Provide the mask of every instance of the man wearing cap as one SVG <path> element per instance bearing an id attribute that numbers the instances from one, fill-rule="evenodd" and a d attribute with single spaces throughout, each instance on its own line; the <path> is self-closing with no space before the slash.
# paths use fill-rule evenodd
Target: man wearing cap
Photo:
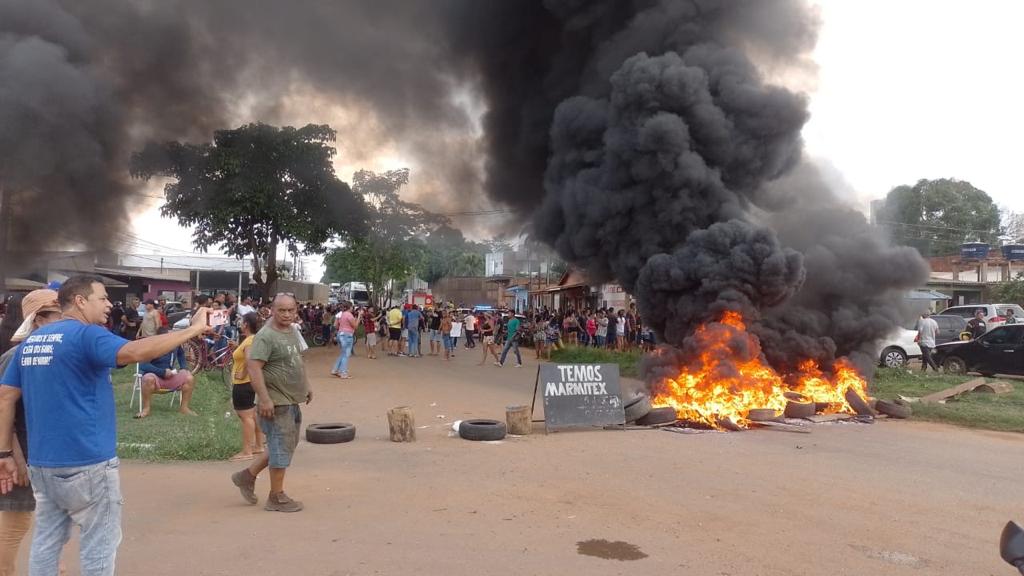
<path id="1" fill-rule="evenodd" d="M 15 563 L 21 541 L 31 526 L 32 514 L 36 504 L 28 478 L 28 471 L 26 465 L 28 453 L 27 431 L 23 401 L 16 402 L 12 446 L 17 467 L 16 486 L 8 493 L 0 497 L 0 509 L 2 516 L 0 523 L 0 574 L 16 574 Z M 11 339 L 12 344 L 21 342 L 35 330 L 59 319 L 61 315 L 57 300 L 58 293 L 48 288 L 29 292 L 22 301 L 23 322 Z M 13 347 L 0 357 L 0 375 L 6 370 L 17 349 Z"/>
<path id="2" fill-rule="evenodd" d="M 161 325 L 160 315 L 156 308 L 157 304 L 156 300 L 147 300 L 145 303 L 145 313 L 142 319 L 139 335 L 142 338 L 150 337 L 156 335 Z"/>
<path id="3" fill-rule="evenodd" d="M 86 275 L 69 278 L 57 293 L 63 319 L 40 327 L 18 347 L 6 371 L 0 377 L 0 493 L 10 493 L 17 479 L 17 465 L 13 457 L 12 431 L 17 400 L 23 399 L 27 425 L 29 475 L 36 500 L 36 526 L 32 543 L 29 574 L 33 576 L 56 575 L 60 551 L 69 538 L 73 524 L 80 527 L 80 563 L 82 575 L 114 575 L 116 551 L 121 540 L 121 496 L 116 445 L 116 421 L 114 396 L 110 369 L 159 357 L 207 331 L 207 309 L 199 309 L 188 329 L 134 341 L 125 340 L 102 328 L 112 307 L 101 278 Z"/>

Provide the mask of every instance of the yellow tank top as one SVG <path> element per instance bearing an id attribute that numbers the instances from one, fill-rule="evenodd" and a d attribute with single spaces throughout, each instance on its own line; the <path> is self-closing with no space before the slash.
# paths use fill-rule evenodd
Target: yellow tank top
<path id="1" fill-rule="evenodd" d="M 233 352 L 232 384 L 246 384 L 251 382 L 246 365 L 246 351 L 251 345 L 255 336 L 248 336 L 242 342 Z"/>

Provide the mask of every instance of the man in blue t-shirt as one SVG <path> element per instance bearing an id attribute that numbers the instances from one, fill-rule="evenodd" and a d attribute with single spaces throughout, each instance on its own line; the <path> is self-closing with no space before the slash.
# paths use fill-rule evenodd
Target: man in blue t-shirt
<path id="1" fill-rule="evenodd" d="M 60 551 L 69 538 L 72 522 L 80 527 L 80 562 L 82 575 L 113 575 L 117 548 L 121 539 L 121 499 L 116 446 L 116 420 L 110 370 L 116 367 L 157 358 L 207 331 L 207 308 L 199 309 L 188 329 L 133 341 L 126 340 L 103 328 L 112 306 L 100 277 L 78 276 L 68 279 L 59 290 L 58 299 L 63 319 L 39 328 L 21 344 L 0 380 L 0 494 L 11 491 L 16 474 L 11 435 L 15 406 L 19 398 L 23 400 L 28 431 L 30 480 L 37 496 L 36 523 L 31 550 L 30 575 L 57 574 Z"/>
<path id="2" fill-rule="evenodd" d="M 418 305 L 413 304 L 411 308 L 405 315 L 404 326 L 408 333 L 408 357 L 420 357 L 419 344 L 420 326 L 422 315 L 419 309 Z"/>

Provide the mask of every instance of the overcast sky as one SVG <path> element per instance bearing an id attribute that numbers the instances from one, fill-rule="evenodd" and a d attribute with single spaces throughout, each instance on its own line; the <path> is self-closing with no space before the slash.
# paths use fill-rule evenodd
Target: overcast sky
<path id="1" fill-rule="evenodd" d="M 895 185 L 915 183 L 917 179 L 948 177 L 967 180 L 990 194 L 999 206 L 1024 213 L 1018 166 L 1024 133 L 1021 57 L 1024 53 L 1024 36 L 1019 31 L 1024 18 L 1024 0 L 814 0 L 821 11 L 823 26 L 815 56 L 819 68 L 811 97 L 811 120 L 804 130 L 808 151 L 817 161 L 830 165 L 850 186 L 849 201 L 866 212 L 867 200 L 881 197 Z M 159 215 L 155 199 L 148 209 L 142 205 L 135 220 L 135 234 L 154 243 L 189 250 L 189 234 Z M 389 151 L 388 164 L 402 162 Z M 339 168 L 339 176 L 346 180 L 351 176 Z"/>

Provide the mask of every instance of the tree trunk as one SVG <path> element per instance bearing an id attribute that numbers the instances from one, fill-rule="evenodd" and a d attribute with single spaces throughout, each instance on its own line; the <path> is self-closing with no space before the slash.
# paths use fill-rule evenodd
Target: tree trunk
<path id="1" fill-rule="evenodd" d="M 404 406 L 394 408 L 388 411 L 387 415 L 389 427 L 390 439 L 394 442 L 411 442 L 415 441 L 415 424 L 413 412 L 410 407 Z"/>
<path id="2" fill-rule="evenodd" d="M 532 426 L 530 408 L 529 406 L 509 406 L 506 410 L 506 415 L 507 433 L 514 435 L 530 435 Z"/>

